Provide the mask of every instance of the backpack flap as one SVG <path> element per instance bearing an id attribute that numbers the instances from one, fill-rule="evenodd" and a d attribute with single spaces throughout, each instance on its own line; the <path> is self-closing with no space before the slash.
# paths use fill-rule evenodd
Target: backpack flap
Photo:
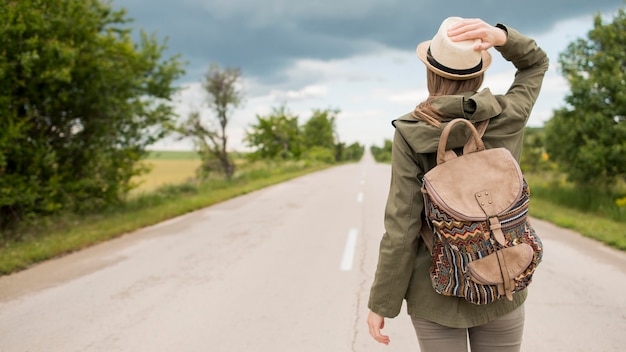
<path id="1" fill-rule="evenodd" d="M 424 186 L 427 194 L 435 204 L 459 219 L 470 221 L 480 221 L 500 214 L 512 208 L 523 192 L 523 177 L 520 169 L 510 152 L 504 148 L 495 148 L 468 154 L 455 158 L 435 167 L 424 175 Z M 485 213 L 485 211 L 475 197 L 485 193 L 489 195 L 489 213 Z"/>
<path id="2" fill-rule="evenodd" d="M 424 177 L 424 187 L 426 192 L 437 205 L 460 219 L 471 221 L 480 221 L 490 217 L 494 217 L 512 208 L 523 192 L 523 175 L 516 160 L 508 150 L 504 148 L 485 149 L 481 136 L 486 128 L 485 122 L 480 125 L 480 132 L 467 120 L 459 118 L 449 122 L 442 132 L 437 151 L 437 166 L 426 173 Z M 464 148 L 464 154 L 460 157 L 446 151 L 447 140 L 453 126 L 458 123 L 463 123 L 471 130 L 471 136 Z M 489 199 L 486 205 L 477 200 L 477 194 L 489 194 Z"/>

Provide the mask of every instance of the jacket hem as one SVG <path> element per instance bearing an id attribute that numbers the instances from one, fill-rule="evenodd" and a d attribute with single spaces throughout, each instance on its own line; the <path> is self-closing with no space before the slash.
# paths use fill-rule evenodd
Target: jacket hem
<path id="1" fill-rule="evenodd" d="M 502 304 L 495 307 L 488 307 L 491 309 L 485 309 L 482 313 L 471 316 L 453 316 L 442 314 L 439 310 L 426 307 L 416 307 L 408 306 L 407 309 L 408 314 L 413 318 L 419 318 L 434 322 L 447 327 L 456 328 L 470 328 L 485 324 L 509 313 L 515 310 L 523 305 L 526 299 L 525 294 L 522 298 L 515 300 L 509 304 Z"/>

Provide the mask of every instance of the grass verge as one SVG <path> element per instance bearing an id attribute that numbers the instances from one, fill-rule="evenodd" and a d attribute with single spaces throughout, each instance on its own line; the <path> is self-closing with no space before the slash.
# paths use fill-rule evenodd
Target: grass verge
<path id="1" fill-rule="evenodd" d="M 577 186 L 566 181 L 564 175 L 552 172 L 544 172 L 537 174 L 529 173 L 525 175 L 531 189 L 531 199 L 530 214 L 535 217 L 543 219 L 561 227 L 568 228 L 584 236 L 589 237 L 621 250 L 626 250 L 626 210 L 619 202 L 626 192 L 626 184 L 618 183 L 607 189 L 599 189 L 582 186 Z"/>
<path id="2" fill-rule="evenodd" d="M 164 187 L 158 191 L 138 197 L 130 201 L 124 207 L 101 214 L 84 216 L 68 215 L 50 220 L 47 225 L 40 225 L 24 232 L 19 241 L 6 240 L 0 243 L 0 275 L 9 274 L 26 268 L 38 262 L 73 252 L 147 226 L 245 194 L 272 185 L 329 167 L 332 165 L 319 164 L 308 166 L 288 166 L 279 170 L 263 171 L 259 170 L 242 176 L 232 182 L 216 181 L 195 185 L 190 184 Z"/>
<path id="3" fill-rule="evenodd" d="M 614 248 L 626 251 L 626 227 L 624 223 L 562 206 L 541 198 L 533 197 L 531 201 L 530 211 L 530 215 L 537 218 L 542 219 L 561 227 L 570 229 L 584 236 L 589 237 L 602 242 Z"/>

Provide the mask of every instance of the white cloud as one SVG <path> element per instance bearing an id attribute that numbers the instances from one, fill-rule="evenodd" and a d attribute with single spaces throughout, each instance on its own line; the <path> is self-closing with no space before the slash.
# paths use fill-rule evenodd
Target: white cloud
<path id="1" fill-rule="evenodd" d="M 270 100 L 276 103 L 289 102 L 293 102 L 307 100 L 314 100 L 323 99 L 327 94 L 327 88 L 322 85 L 310 85 L 312 86 L 307 86 L 299 90 L 289 90 L 285 91 L 281 90 L 272 90 L 269 95 L 269 100 Z"/>

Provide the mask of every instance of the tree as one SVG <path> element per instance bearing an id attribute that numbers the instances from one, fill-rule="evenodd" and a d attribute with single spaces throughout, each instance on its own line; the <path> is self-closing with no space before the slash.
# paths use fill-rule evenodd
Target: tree
<path id="1" fill-rule="evenodd" d="M 363 155 L 365 148 L 357 142 L 352 143 L 351 145 L 347 146 L 345 142 L 337 142 L 335 145 L 335 161 L 341 162 L 342 161 L 356 161 L 360 160 Z"/>
<path id="2" fill-rule="evenodd" d="M 313 147 L 319 147 L 326 148 L 330 150 L 335 150 L 336 134 L 335 119 L 340 110 L 329 110 L 331 109 L 319 110 L 315 109 L 312 116 L 304 125 L 302 133 L 302 139 L 304 148 L 309 149 Z"/>
<path id="3" fill-rule="evenodd" d="M 346 146 L 345 142 L 342 142 L 338 141 L 334 146 L 334 157 L 335 161 L 339 162 L 344 160 L 346 150 Z"/>
<path id="4" fill-rule="evenodd" d="M 97 0 L 5 0 L 0 3 L 0 117 L 0 225 L 32 214 L 51 213 L 62 209 L 85 211 L 121 201 L 131 187 L 129 180 L 140 171 L 136 164 L 146 153 L 145 148 L 164 136 L 164 125 L 175 117 L 169 101 L 176 89 L 172 84 L 183 72 L 178 56 L 162 59 L 165 46 L 158 43 L 155 37 L 142 32 L 138 45 L 132 41 L 125 10 L 112 10 L 110 3 Z"/>
<path id="5" fill-rule="evenodd" d="M 351 144 L 344 150 L 344 153 L 343 160 L 350 161 L 357 161 L 361 159 L 364 153 L 365 149 L 365 147 L 357 142 L 355 142 Z"/>
<path id="6" fill-rule="evenodd" d="M 300 139 L 300 128 L 298 124 L 298 116 L 295 116 L 288 112 L 286 106 L 283 105 L 278 108 L 274 108 L 272 113 L 265 117 L 258 115 L 256 117 L 258 123 L 251 125 L 251 130 L 246 131 L 245 141 L 249 147 L 255 148 L 255 152 L 251 155 L 256 158 L 271 159 L 278 157 L 284 159 L 295 158 L 299 158 L 301 154 Z"/>
<path id="7" fill-rule="evenodd" d="M 242 105 L 244 95 L 241 85 L 241 72 L 239 68 L 221 68 L 217 63 L 212 63 L 204 77 L 202 85 L 207 94 L 206 105 L 214 113 L 218 123 L 218 127 L 207 124 L 202 120 L 200 112 L 196 111 L 192 112 L 184 123 L 176 128 L 181 133 L 185 136 L 192 137 L 205 166 L 212 164 L 217 159 L 226 178 L 231 179 L 236 167 L 228 155 L 228 137 L 226 133 L 226 129 L 231 117 L 232 110 Z"/>
<path id="8" fill-rule="evenodd" d="M 391 160 L 392 147 L 393 143 L 390 139 L 385 139 L 381 148 L 375 145 L 370 146 L 370 150 L 372 155 L 377 162 L 390 162 Z"/>
<path id="9" fill-rule="evenodd" d="M 569 81 L 571 91 L 565 98 L 567 106 L 556 111 L 553 117 L 546 125 L 546 148 L 551 160 L 555 161 L 571 180 L 578 184 L 587 184 L 608 185 L 617 178 L 623 178 L 626 174 L 626 103 L 626 52 L 626 13 L 621 8 L 611 23 L 603 24 L 601 15 L 597 14 L 594 19 L 594 27 L 588 34 L 588 39 L 579 39 L 569 44 L 565 52 L 561 53 L 559 60 L 564 77 Z"/>

